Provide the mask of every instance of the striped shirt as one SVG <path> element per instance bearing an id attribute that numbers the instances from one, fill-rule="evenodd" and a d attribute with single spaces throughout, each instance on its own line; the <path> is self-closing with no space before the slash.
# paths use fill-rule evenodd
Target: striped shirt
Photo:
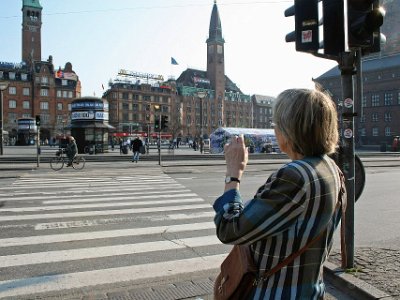
<path id="1" fill-rule="evenodd" d="M 326 234 L 293 261 L 269 277 L 259 283 L 253 292 L 253 299 L 320 299 L 324 296 L 325 290 L 322 275 L 323 264 L 327 257 L 332 245 L 332 238 L 341 216 L 341 209 L 335 210 L 340 188 L 340 179 L 337 166 L 332 159 L 325 155 L 320 157 L 310 157 L 293 161 L 283 166 L 269 177 L 265 184 L 258 189 L 255 197 L 244 205 L 239 191 L 235 189 L 229 190 L 216 200 L 213 206 L 216 212 L 215 221 L 218 237 L 224 244 L 250 244 L 255 263 L 261 274 L 277 265 L 291 254 L 299 250 L 320 233 L 327 229 Z"/>

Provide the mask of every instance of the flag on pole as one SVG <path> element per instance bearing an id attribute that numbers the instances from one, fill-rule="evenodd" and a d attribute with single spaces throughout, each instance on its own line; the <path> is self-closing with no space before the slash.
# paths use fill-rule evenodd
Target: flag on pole
<path id="1" fill-rule="evenodd" d="M 178 63 L 172 56 L 171 58 L 171 64 L 174 65 L 178 65 Z"/>
<path id="2" fill-rule="evenodd" d="M 102 88 L 104 91 L 104 85 L 102 83 Z"/>

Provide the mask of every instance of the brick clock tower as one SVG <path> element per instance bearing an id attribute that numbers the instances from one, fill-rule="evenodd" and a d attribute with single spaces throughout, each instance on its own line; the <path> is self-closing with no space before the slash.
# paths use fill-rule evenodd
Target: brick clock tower
<path id="1" fill-rule="evenodd" d="M 23 0 L 23 4 L 22 11 L 23 15 L 22 30 L 22 60 L 28 64 L 30 64 L 34 61 L 41 61 L 41 37 L 42 15 L 42 7 L 39 2 L 39 0 Z"/>
<path id="2" fill-rule="evenodd" d="M 221 23 L 217 6 L 216 1 L 214 1 L 209 30 L 209 36 L 206 42 L 207 44 L 207 76 L 210 81 L 210 86 L 214 89 L 215 93 L 215 97 L 214 102 L 216 108 L 218 112 L 218 126 L 225 126 L 224 114 L 225 82 L 224 53 L 224 44 L 225 42 L 222 36 L 222 30 Z"/>

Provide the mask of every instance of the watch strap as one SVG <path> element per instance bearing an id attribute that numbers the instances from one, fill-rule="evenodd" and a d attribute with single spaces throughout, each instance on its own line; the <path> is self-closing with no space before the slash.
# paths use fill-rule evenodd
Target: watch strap
<path id="1" fill-rule="evenodd" d="M 230 179 L 227 181 L 228 180 L 224 181 L 227 183 L 232 182 L 236 182 L 240 183 L 240 180 L 238 178 L 234 177 L 227 176 L 226 179 Z"/>

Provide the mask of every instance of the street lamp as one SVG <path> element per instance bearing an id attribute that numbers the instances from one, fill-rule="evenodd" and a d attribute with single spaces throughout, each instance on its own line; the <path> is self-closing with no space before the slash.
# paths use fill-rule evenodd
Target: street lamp
<path id="1" fill-rule="evenodd" d="M 200 152 L 203 153 L 203 135 L 204 137 L 203 128 L 203 97 L 204 99 L 207 95 L 207 91 L 197 91 L 197 96 L 199 97 L 200 101 L 200 138 Z"/>
<path id="2" fill-rule="evenodd" d="M 8 87 L 8 83 L 3 81 L 0 81 L 0 119 L 1 117 L 0 124 L 0 155 L 3 155 L 3 91 L 7 89 Z"/>

